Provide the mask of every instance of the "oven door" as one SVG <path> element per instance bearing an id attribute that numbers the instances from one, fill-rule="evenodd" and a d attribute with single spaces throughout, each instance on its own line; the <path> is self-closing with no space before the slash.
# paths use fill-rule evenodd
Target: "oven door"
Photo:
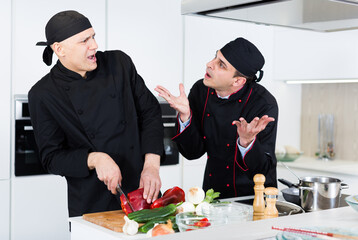
<path id="1" fill-rule="evenodd" d="M 16 120 L 15 125 L 15 176 L 25 176 L 32 175 L 47 174 L 47 173 L 42 166 L 41 162 L 39 157 L 38 150 L 35 140 L 32 126 L 30 119 L 24 120 Z"/>
<path id="2" fill-rule="evenodd" d="M 174 121 L 177 119 L 163 119 L 164 123 L 164 152 L 165 150 L 164 158 L 161 164 L 162 165 L 172 165 L 179 164 L 179 154 L 177 146 L 171 139 L 176 134 L 175 123 Z"/>

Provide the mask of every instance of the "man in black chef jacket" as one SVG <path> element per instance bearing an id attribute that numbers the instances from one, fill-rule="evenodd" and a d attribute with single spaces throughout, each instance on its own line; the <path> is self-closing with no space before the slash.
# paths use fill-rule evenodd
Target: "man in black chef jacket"
<path id="1" fill-rule="evenodd" d="M 46 42 L 40 42 L 36 45 L 46 45 L 43 55 L 43 60 L 47 65 L 51 66 L 53 51 L 58 56 L 58 60 L 49 73 L 34 85 L 29 92 L 29 108 L 36 140 L 43 165 L 48 172 L 66 177 L 68 185 L 68 200 L 69 216 L 78 216 L 86 213 L 121 209 L 115 195 L 117 183 L 121 185 L 123 189 L 127 193 L 140 187 L 144 188 L 143 196 L 150 203 L 157 198 L 161 185 L 159 173 L 160 157 L 163 151 L 163 126 L 160 107 L 155 97 L 147 88 L 143 80 L 138 74 L 134 65 L 129 56 L 120 51 L 97 51 L 97 44 L 94 37 L 95 33 L 88 19 L 77 11 L 64 11 L 53 16 L 46 25 Z"/>
<path id="2" fill-rule="evenodd" d="M 222 49 L 217 51 L 214 59 L 207 63 L 205 77 L 193 85 L 187 99 L 182 83 L 180 87 L 180 97 L 174 97 L 165 87 L 159 86 L 155 89 L 170 105 L 178 111 L 178 134 L 173 138 L 183 156 L 190 160 L 200 158 L 206 151 L 207 159 L 203 185 L 204 190 L 213 189 L 221 193 L 220 197 L 224 198 L 250 195 L 254 195 L 254 188 L 253 176 L 258 173 L 264 174 L 266 178 L 265 186 L 277 187 L 276 174 L 276 167 L 275 146 L 277 127 L 278 108 L 275 98 L 262 86 L 256 83 L 263 77 L 262 68 L 264 64 L 264 58 L 255 45 L 243 38 L 238 38 L 226 44 Z M 255 76 L 259 71 L 259 78 Z"/>

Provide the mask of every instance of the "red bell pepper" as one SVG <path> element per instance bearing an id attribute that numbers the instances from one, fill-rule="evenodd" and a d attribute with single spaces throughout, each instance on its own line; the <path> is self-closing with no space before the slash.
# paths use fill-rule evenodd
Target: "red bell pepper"
<path id="1" fill-rule="evenodd" d="M 207 218 L 204 218 L 194 223 L 193 226 L 195 226 L 201 228 L 207 227 L 211 225 L 211 224 Z"/>
<path id="2" fill-rule="evenodd" d="M 165 191 L 162 197 L 156 200 L 151 204 L 150 208 L 152 209 L 166 206 L 172 203 L 175 204 L 186 201 L 185 200 L 185 192 L 180 188 L 176 186 L 172 188 Z"/>
<path id="3" fill-rule="evenodd" d="M 143 198 L 143 188 L 139 188 L 139 189 L 133 191 L 127 194 L 128 201 L 130 202 L 132 206 L 134 211 L 138 211 L 144 209 L 150 209 L 150 204 L 148 204 L 146 199 Z M 126 215 L 127 215 L 132 212 L 132 211 L 125 198 L 124 195 L 121 195 L 120 197 L 122 210 L 124 211 Z"/>
<path id="4" fill-rule="evenodd" d="M 207 218 L 204 218 L 200 220 L 191 225 L 188 226 L 194 226 L 196 228 L 201 229 L 199 228 L 204 228 L 210 226 L 211 224 Z M 190 231 L 195 229 L 190 229 L 190 228 L 185 231 Z"/>

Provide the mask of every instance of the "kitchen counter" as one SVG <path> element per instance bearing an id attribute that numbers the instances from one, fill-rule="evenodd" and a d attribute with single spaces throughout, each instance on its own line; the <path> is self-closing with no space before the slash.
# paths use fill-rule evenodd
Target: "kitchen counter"
<path id="1" fill-rule="evenodd" d="M 341 208 L 332 209 L 276 218 L 254 221 L 243 222 L 239 224 L 231 224 L 209 228 L 205 229 L 155 237 L 155 239 L 181 240 L 192 239 L 220 240 L 231 239 L 243 239 L 247 240 L 256 239 L 274 239 L 278 232 L 278 231 L 270 229 L 272 226 L 283 227 L 332 227 L 346 229 L 354 229 L 358 231 L 358 213 L 354 211 L 351 207 L 343 207 Z M 69 218 L 71 225 L 71 240 L 95 240 L 99 239 L 103 240 L 136 239 L 146 239 L 146 234 L 138 234 L 134 236 L 128 236 L 122 233 L 117 233 L 84 220 L 81 217 Z"/>
<path id="2" fill-rule="evenodd" d="M 354 161 L 334 160 L 330 160 L 326 161 L 315 158 L 303 156 L 299 157 L 299 158 L 292 162 L 284 162 L 284 164 L 291 168 L 294 168 L 298 169 L 311 171 L 314 170 L 328 173 L 349 175 L 358 176 L 358 162 Z M 279 163 L 276 165 L 279 167 L 284 167 Z"/>

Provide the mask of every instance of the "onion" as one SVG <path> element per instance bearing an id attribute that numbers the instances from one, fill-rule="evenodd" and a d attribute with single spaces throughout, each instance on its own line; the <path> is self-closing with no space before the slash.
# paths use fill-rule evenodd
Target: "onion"
<path id="1" fill-rule="evenodd" d="M 207 202 L 202 202 L 196 206 L 195 210 L 196 214 L 201 215 L 206 211 L 207 213 L 210 209 L 211 205 Z"/>
<path id="2" fill-rule="evenodd" d="M 194 204 L 198 204 L 202 202 L 203 201 L 205 197 L 205 193 L 203 189 L 200 187 L 193 187 L 189 189 L 187 196 L 187 200 L 192 203 Z"/>
<path id="3" fill-rule="evenodd" d="M 185 202 L 183 203 L 177 207 L 177 213 L 186 212 L 193 212 L 195 211 L 195 207 L 193 203 L 189 202 Z"/>

